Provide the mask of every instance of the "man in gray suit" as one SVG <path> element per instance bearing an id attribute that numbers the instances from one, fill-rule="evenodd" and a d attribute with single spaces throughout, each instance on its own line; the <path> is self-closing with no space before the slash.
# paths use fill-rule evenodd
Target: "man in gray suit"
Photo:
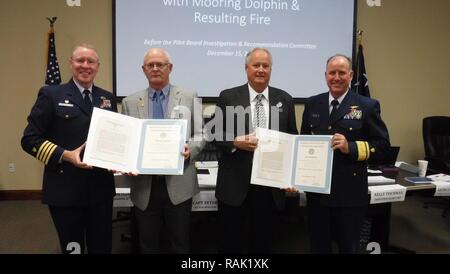
<path id="1" fill-rule="evenodd" d="M 139 238 L 139 245 L 141 253 L 161 253 L 160 240 L 161 229 L 164 224 L 170 248 L 169 252 L 176 253 L 190 253 L 189 234 L 190 215 L 192 203 L 192 197 L 199 192 L 196 169 L 194 162 L 204 145 L 201 127 L 202 123 L 201 106 L 195 93 L 170 84 L 169 76 L 173 67 L 169 54 L 164 49 L 152 48 L 145 53 L 142 69 L 148 80 L 149 84 L 148 88 L 133 94 L 123 99 L 122 104 L 122 114 L 144 119 L 186 119 L 188 123 L 188 142 L 183 153 L 185 159 L 184 172 L 182 176 L 147 175 L 131 176 L 127 177 L 131 184 L 131 198 L 134 205 L 134 211 L 136 219 Z"/>

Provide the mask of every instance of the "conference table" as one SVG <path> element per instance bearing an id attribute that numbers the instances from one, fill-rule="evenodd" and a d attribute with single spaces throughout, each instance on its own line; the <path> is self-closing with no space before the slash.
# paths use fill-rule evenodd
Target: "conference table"
<path id="1" fill-rule="evenodd" d="M 382 252 L 407 253 L 413 253 L 415 252 L 403 248 L 390 245 L 390 229 L 392 206 L 392 202 L 387 203 L 371 204 L 368 209 L 367 219 L 371 220 L 369 242 L 375 242 L 379 243 Z M 192 211 L 199 215 L 206 214 L 213 214 L 217 209 L 217 201 L 215 197 L 215 183 L 217 175 L 217 163 L 204 163 L 197 163 L 200 191 L 193 199 Z M 406 197 L 413 192 L 419 192 L 428 194 L 432 194 L 435 188 L 435 184 L 423 183 L 420 184 L 407 182 L 404 177 L 414 177 L 418 174 L 399 169 L 390 170 L 381 174 L 385 177 L 395 179 L 395 183 L 406 187 Z M 114 200 L 114 207 L 131 207 L 132 203 L 129 194 L 129 187 L 123 175 L 115 176 L 117 194 Z M 287 203 L 289 212 L 303 215 L 305 211 L 301 210 L 307 203 L 305 194 L 301 192 L 296 194 L 288 193 L 287 198 L 291 201 Z M 304 216 L 297 216 L 301 218 Z"/>
<path id="2" fill-rule="evenodd" d="M 367 218 L 372 220 L 371 229 L 370 241 L 379 243 L 382 251 L 384 252 L 403 253 L 416 253 L 413 251 L 400 247 L 394 246 L 390 244 L 390 231 L 392 207 L 392 203 L 381 203 L 379 204 L 371 204 L 368 209 Z M 390 172 L 383 172 L 384 177 L 395 179 L 395 183 L 400 185 L 406 187 L 406 196 L 416 193 L 420 193 L 426 195 L 432 195 L 435 189 L 435 185 L 428 183 L 412 183 L 405 180 L 406 177 L 416 177 L 418 174 L 397 168 L 393 173 L 391 168 Z"/>

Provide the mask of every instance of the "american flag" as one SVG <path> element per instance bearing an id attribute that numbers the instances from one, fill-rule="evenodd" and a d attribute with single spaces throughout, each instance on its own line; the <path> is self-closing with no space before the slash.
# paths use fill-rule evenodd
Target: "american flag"
<path id="1" fill-rule="evenodd" d="M 55 41 L 55 39 L 53 27 L 48 34 L 48 50 L 47 63 L 46 78 L 45 83 L 48 85 L 59 85 L 61 82 L 61 77 L 60 73 L 59 66 L 56 54 Z"/>

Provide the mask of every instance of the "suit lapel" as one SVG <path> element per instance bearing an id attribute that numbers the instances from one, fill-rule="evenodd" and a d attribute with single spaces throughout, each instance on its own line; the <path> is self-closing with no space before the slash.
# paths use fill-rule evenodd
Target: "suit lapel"
<path id="1" fill-rule="evenodd" d="M 250 105 L 250 98 L 248 86 L 247 84 L 242 86 L 241 87 L 239 90 L 238 97 L 239 101 L 239 105 L 241 105 L 245 108 L 249 107 Z"/>
<path id="2" fill-rule="evenodd" d="M 271 112 L 272 106 L 276 106 L 280 101 L 282 104 L 279 94 L 275 92 L 273 92 L 273 90 L 269 85 L 268 95 L 269 93 L 269 114 L 267 115 L 269 122 L 269 127 L 267 128 L 271 129 L 272 127 L 272 110 Z"/>
<path id="3" fill-rule="evenodd" d="M 88 109 L 81 94 L 81 93 L 75 83 L 74 83 L 72 79 L 70 82 L 66 84 L 65 90 L 66 94 L 71 100 L 71 102 L 79 107 L 85 114 L 89 116 L 91 115 L 91 111 L 89 110 Z"/>
<path id="4" fill-rule="evenodd" d="M 238 89 L 236 94 L 237 98 L 235 107 L 241 106 L 245 109 L 243 110 L 249 109 L 250 111 L 250 115 L 244 115 L 245 117 L 244 121 L 245 123 L 245 132 L 247 133 L 252 132 L 254 131 L 252 123 L 252 115 L 250 105 L 250 97 L 249 93 L 248 84 L 245 84 Z M 237 123 L 237 120 L 234 122 Z"/>
<path id="5" fill-rule="evenodd" d="M 181 97 L 182 93 L 180 89 L 175 86 L 172 86 L 171 84 L 169 94 L 169 99 L 165 116 L 166 119 L 170 119 L 171 118 L 171 114 L 175 106 L 176 106 L 180 105 L 181 101 Z"/>
<path id="6" fill-rule="evenodd" d="M 148 108 L 149 102 L 148 93 L 148 89 L 147 89 L 143 91 L 138 95 L 138 100 L 136 103 L 136 108 L 138 111 L 139 118 L 144 119 L 148 119 L 149 117 Z"/>
<path id="7" fill-rule="evenodd" d="M 329 94 L 328 93 L 324 93 L 324 94 L 320 99 L 318 102 L 319 106 L 313 110 L 311 111 L 315 112 L 313 113 L 319 116 L 320 125 L 328 125 L 329 121 L 329 113 L 330 115 L 329 108 L 329 104 L 328 99 Z"/>
<path id="8" fill-rule="evenodd" d="M 102 102 L 101 97 L 98 91 L 98 88 L 95 86 L 93 86 L 92 93 L 92 100 L 93 106 L 98 108 L 100 107 Z"/>

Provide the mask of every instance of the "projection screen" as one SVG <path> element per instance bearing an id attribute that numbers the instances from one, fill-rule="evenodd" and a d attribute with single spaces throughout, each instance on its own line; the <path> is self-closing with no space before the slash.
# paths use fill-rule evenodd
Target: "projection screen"
<path id="1" fill-rule="evenodd" d="M 221 90 L 243 84 L 247 82 L 244 66 L 246 53 L 254 47 L 264 47 L 271 51 L 273 58 L 272 76 L 270 85 L 286 90 L 295 98 L 302 99 L 327 90 L 324 78 L 325 64 L 328 57 L 337 53 L 345 54 L 351 57 L 353 53 L 356 9 L 354 0 L 131 0 L 115 0 L 113 4 L 114 68 L 114 90 L 119 97 L 126 96 L 149 86 L 141 68 L 145 52 L 152 47 L 163 47 L 170 53 L 174 67 L 171 76 L 171 83 L 198 91 L 199 96 L 209 99 L 217 98 Z"/>

